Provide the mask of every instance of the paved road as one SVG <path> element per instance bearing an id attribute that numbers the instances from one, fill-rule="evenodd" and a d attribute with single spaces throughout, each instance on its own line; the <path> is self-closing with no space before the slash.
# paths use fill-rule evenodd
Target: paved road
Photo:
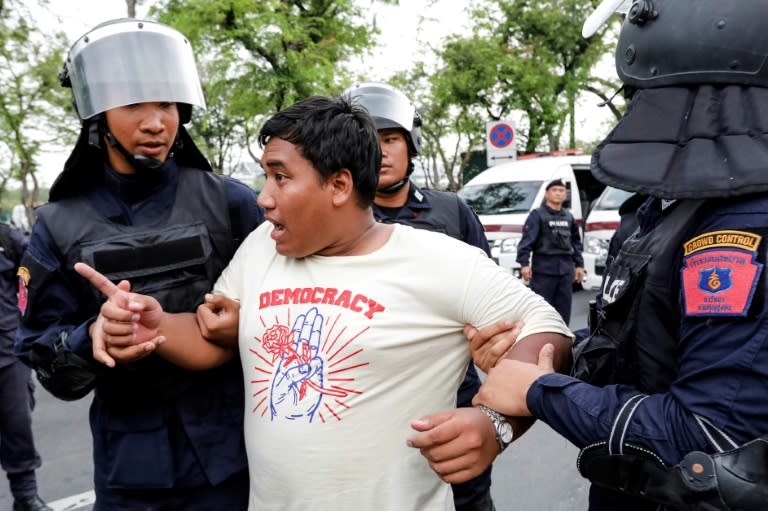
<path id="1" fill-rule="evenodd" d="M 492 492 L 498 511 L 532 510 L 539 511 L 577 511 L 586 509 L 586 484 L 576 471 L 575 464 L 577 450 L 543 424 L 538 423 L 495 462 Z M 90 510 L 92 501 L 92 467 L 90 433 L 87 419 L 90 396 L 75 402 L 58 401 L 39 387 L 37 394 L 38 402 L 34 417 L 34 426 L 38 448 L 43 458 L 43 467 L 37 472 L 41 495 L 50 502 L 56 511 Z M 586 326 L 586 304 L 593 292 L 575 292 L 571 328 L 576 329 Z M 0 511 L 9 510 L 13 507 L 4 478 L 0 478 Z"/>

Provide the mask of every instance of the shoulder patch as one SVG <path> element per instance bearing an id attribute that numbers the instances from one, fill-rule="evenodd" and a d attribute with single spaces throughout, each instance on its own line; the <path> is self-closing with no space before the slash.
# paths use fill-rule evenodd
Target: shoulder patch
<path id="1" fill-rule="evenodd" d="M 683 262 L 681 273 L 685 316 L 746 316 L 753 298 L 764 265 L 757 260 L 757 253 L 762 239 L 760 235 L 750 232 L 730 230 L 724 230 L 705 233 L 683 243 Z"/>
<path id="2" fill-rule="evenodd" d="M 17 305 L 22 315 L 24 315 L 26 311 L 28 299 L 28 290 L 27 290 L 30 278 L 29 270 L 26 267 L 22 266 L 17 270 L 18 286 Z"/>

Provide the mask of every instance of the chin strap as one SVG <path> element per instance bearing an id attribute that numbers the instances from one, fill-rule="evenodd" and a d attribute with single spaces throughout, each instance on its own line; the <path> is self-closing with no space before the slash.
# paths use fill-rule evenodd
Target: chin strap
<path id="1" fill-rule="evenodd" d="M 402 189 L 410 180 L 410 176 L 414 171 L 414 165 L 411 156 L 409 156 L 408 167 L 404 178 L 392 184 L 382 188 L 378 188 L 377 191 L 378 194 L 387 195 L 392 195 L 396 193 Z"/>
<path id="2" fill-rule="evenodd" d="M 378 194 L 388 195 L 392 195 L 396 193 L 400 190 L 407 184 L 409 180 L 408 175 L 406 177 L 399 181 L 388 186 L 382 188 L 378 188 L 377 191 Z"/>
<path id="3" fill-rule="evenodd" d="M 163 165 L 163 162 L 154 158 L 139 154 L 133 154 L 129 153 L 109 130 L 107 126 L 105 129 L 105 137 L 108 143 L 118 151 L 134 168 L 138 172 L 145 170 L 155 170 L 159 168 Z"/>
<path id="4" fill-rule="evenodd" d="M 164 162 L 151 157 L 139 154 L 130 154 L 111 132 L 106 124 L 105 118 L 101 117 L 91 124 L 89 128 L 89 144 L 96 147 L 101 147 L 101 143 L 102 137 L 126 159 L 133 167 L 138 172 L 149 170 L 150 171 L 156 170 L 160 168 Z"/>

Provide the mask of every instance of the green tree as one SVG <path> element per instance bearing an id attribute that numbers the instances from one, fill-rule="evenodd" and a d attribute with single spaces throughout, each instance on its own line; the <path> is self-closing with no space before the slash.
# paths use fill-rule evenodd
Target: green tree
<path id="1" fill-rule="evenodd" d="M 207 113 L 197 117 L 192 128 L 198 139 L 202 140 L 205 152 L 219 171 L 230 165 L 234 156 L 244 148 L 258 161 L 252 149 L 254 135 L 265 117 L 309 95 L 337 92 L 348 83 L 351 72 L 342 64 L 352 56 L 361 54 L 372 45 L 375 30 L 365 19 L 360 4 L 352 0 L 167 0 L 156 5 L 151 12 L 159 15 L 159 20 L 175 27 L 187 36 L 195 49 L 208 105 Z"/>
<path id="2" fill-rule="evenodd" d="M 420 161 L 424 168 L 427 179 L 427 185 L 434 188 L 446 188 L 454 191 L 459 189 L 462 184 L 461 170 L 472 155 L 466 148 L 479 145 L 484 137 L 484 119 L 481 111 L 473 104 L 455 102 L 448 84 L 429 70 L 429 66 L 423 62 L 417 62 L 409 71 L 396 75 L 390 82 L 402 90 L 416 105 L 423 120 L 422 133 L 423 156 Z M 441 182 L 444 176 L 447 181 L 446 185 Z"/>
<path id="3" fill-rule="evenodd" d="M 603 37 L 582 38 L 580 31 L 584 20 L 598 2 L 594 0 L 481 0 L 472 8 L 473 32 L 469 37 L 453 36 L 438 53 L 443 67 L 435 74 L 439 87 L 452 104 L 477 112 L 481 109 L 487 119 L 498 120 L 517 111 L 524 113 L 518 128 L 518 141 L 523 141 L 522 151 L 532 152 L 544 147 L 553 150 L 559 149 L 566 122 L 570 121 L 569 145 L 575 145 L 574 103 L 579 91 L 588 90 L 602 94 L 611 84 L 591 78 L 592 69 L 608 49 Z"/>
<path id="4" fill-rule="evenodd" d="M 72 117 L 69 92 L 59 86 L 57 76 L 63 62 L 64 35 L 60 33 L 49 34 L 29 22 L 34 19 L 23 3 L 16 0 L 5 0 L 0 6 L 0 163 L 0 199 L 10 180 L 21 182 L 21 200 L 31 214 L 33 205 L 40 201 L 36 159 L 45 145 L 53 143 L 68 143 L 74 139 L 71 123 Z"/>

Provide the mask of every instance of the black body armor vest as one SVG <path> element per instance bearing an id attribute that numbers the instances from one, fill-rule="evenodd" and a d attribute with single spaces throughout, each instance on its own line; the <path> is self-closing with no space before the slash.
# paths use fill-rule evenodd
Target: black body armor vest
<path id="1" fill-rule="evenodd" d="M 679 299 L 680 277 L 675 269 L 679 267 L 680 247 L 691 235 L 700 219 L 699 214 L 707 204 L 711 207 L 712 203 L 700 200 L 678 202 L 660 224 L 642 237 L 638 237 L 636 232 L 625 241 L 618 255 L 611 263 L 601 289 L 602 310 L 598 312 L 598 321 L 594 332 L 574 349 L 574 376 L 593 384 L 604 385 L 615 383 L 631 384 L 646 394 L 666 391 L 677 373 L 677 345 L 681 316 Z"/>
<path id="2" fill-rule="evenodd" d="M 431 209 L 420 210 L 418 215 L 414 217 L 393 219 L 377 214 L 377 207 L 374 211 L 377 221 L 385 223 L 396 223 L 408 225 L 418 229 L 423 229 L 446 234 L 458 240 L 463 241 L 463 237 L 460 228 L 460 222 L 458 198 L 455 194 L 429 189 L 419 190 L 427 199 L 431 205 Z"/>
<path id="3" fill-rule="evenodd" d="M 554 214 L 547 208 L 543 206 L 537 209 L 540 219 L 540 234 L 533 249 L 534 254 L 570 256 L 573 252 L 573 248 L 571 238 L 571 231 L 574 220 L 571 214 L 567 211 L 563 211 L 564 214 Z"/>
<path id="4" fill-rule="evenodd" d="M 64 258 L 64 267 L 69 272 L 83 310 L 96 314 L 106 298 L 88 282 L 71 270 L 77 261 L 86 262 L 114 282 L 125 279 L 130 281 L 134 292 L 149 295 L 157 299 L 166 312 L 194 311 L 233 255 L 236 247 L 228 216 L 228 204 L 224 182 L 213 173 L 179 168 L 177 191 L 174 204 L 168 215 L 153 223 L 139 226 L 117 224 L 100 214 L 85 197 L 70 198 L 48 204 L 38 210 L 38 217 L 51 235 Z M 190 387 L 197 378 L 203 380 L 210 371 L 197 373 L 180 369 L 154 354 L 136 362 L 118 366 L 101 374 L 97 381 L 97 394 L 108 399 L 128 399 L 133 396 L 173 397 Z M 67 222 L 56 221 L 66 216 Z"/>

